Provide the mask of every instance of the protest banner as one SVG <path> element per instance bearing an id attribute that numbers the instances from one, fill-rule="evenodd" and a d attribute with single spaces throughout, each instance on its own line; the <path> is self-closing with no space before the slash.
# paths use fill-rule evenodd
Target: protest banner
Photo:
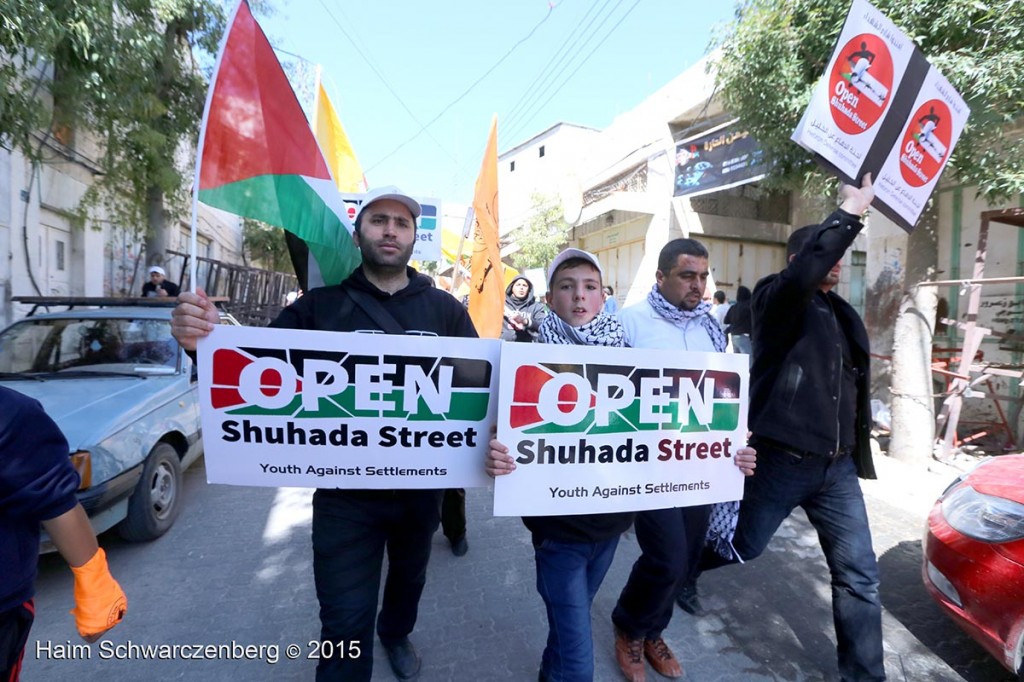
<path id="1" fill-rule="evenodd" d="M 517 465 L 516 471 L 495 479 L 494 515 L 564 515 L 666 508 L 741 499 L 744 479 L 732 457 L 746 443 L 748 360 L 745 355 L 659 350 L 510 343 L 503 346 L 498 404 L 498 440 L 507 446 Z"/>
<path id="2" fill-rule="evenodd" d="M 854 0 L 828 65 L 791 139 L 815 155 L 815 160 L 846 182 L 859 185 L 864 173 L 872 172 L 877 196 L 872 205 L 909 233 L 913 230 L 966 123 L 970 111 L 959 94 L 927 60 L 908 37 L 866 0 Z"/>
<path id="3" fill-rule="evenodd" d="M 497 369 L 501 342 L 491 340 L 218 326 L 198 346 L 200 407 L 208 482 L 262 486 L 373 489 L 479 487 L 488 484 L 484 463 L 496 410 Z"/>

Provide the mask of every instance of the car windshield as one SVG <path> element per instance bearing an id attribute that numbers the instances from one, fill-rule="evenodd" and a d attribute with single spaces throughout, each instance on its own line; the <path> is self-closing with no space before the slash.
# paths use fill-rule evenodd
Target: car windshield
<path id="1" fill-rule="evenodd" d="M 133 373 L 141 366 L 164 372 L 176 370 L 178 359 L 178 345 L 171 336 L 169 320 L 152 319 L 104 319 L 88 318 L 30 319 L 12 325 L 0 334 L 0 374 L 11 375 L 32 373 L 97 372 Z"/>

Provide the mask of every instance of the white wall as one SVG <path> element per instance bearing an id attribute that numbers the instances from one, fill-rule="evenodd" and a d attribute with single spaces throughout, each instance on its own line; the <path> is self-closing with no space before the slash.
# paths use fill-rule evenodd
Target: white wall
<path id="1" fill-rule="evenodd" d="M 557 198 L 567 182 L 572 182 L 572 177 L 582 155 L 600 132 L 593 129 L 566 123 L 559 123 L 500 155 L 498 160 L 499 202 L 499 229 L 503 236 L 527 221 L 531 214 L 533 194 L 538 193 Z M 544 157 L 540 156 L 540 147 L 544 147 Z M 514 161 L 515 171 L 510 169 Z"/>

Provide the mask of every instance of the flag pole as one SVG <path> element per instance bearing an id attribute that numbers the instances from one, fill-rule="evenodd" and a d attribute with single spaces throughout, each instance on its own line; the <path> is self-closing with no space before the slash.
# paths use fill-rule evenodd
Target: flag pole
<path id="1" fill-rule="evenodd" d="M 462 282 L 463 277 L 462 272 L 461 260 L 467 235 L 473 224 L 474 218 L 474 209 L 471 205 L 468 209 L 461 234 L 454 265 L 454 273 L 452 287 L 453 293 L 457 293 Z"/>
<path id="2" fill-rule="evenodd" d="M 198 201 L 202 163 L 209 113 L 226 44 L 241 5 L 246 0 L 239 0 L 232 11 L 224 33 L 221 39 L 210 85 L 208 90 L 201 122 L 196 154 L 196 160 L 193 189 L 189 253 L 190 257 L 189 283 L 191 292 L 196 292 L 198 271 L 197 262 L 197 243 Z"/>

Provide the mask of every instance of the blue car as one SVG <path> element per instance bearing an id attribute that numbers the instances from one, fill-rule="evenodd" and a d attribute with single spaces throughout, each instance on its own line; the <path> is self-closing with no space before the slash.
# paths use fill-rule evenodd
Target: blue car
<path id="1" fill-rule="evenodd" d="M 78 496 L 97 533 L 115 527 L 127 540 L 142 541 L 158 538 L 172 526 L 181 508 L 182 472 L 202 454 L 197 384 L 193 364 L 170 335 L 170 305 L 156 306 L 132 306 L 78 309 L 29 316 L 0 332 L 0 384 L 38 400 L 60 427 L 70 446 L 69 457 L 82 478 Z"/>

